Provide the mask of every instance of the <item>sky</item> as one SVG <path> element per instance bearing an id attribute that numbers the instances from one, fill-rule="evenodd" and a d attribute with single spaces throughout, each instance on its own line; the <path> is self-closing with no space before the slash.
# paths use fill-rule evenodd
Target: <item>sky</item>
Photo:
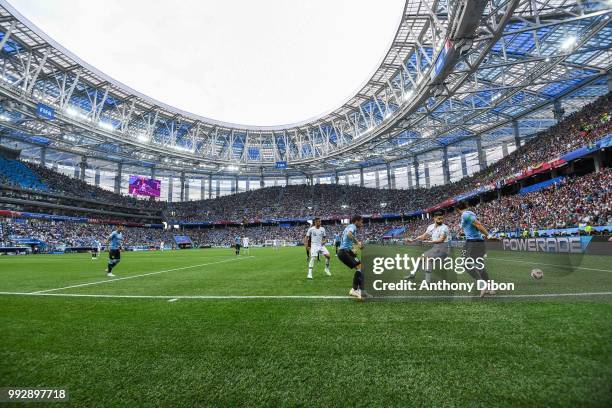
<path id="1" fill-rule="evenodd" d="M 378 66 L 392 42 L 403 11 L 404 0 L 387 0 L 376 2 L 361 0 L 224 0 L 220 1 L 200 0 L 161 1 L 157 0 L 8 0 L 16 9 L 60 44 L 94 67 L 136 90 L 177 108 L 213 119 L 239 124 L 264 126 L 283 125 L 303 121 L 320 115 L 340 106 L 357 92 Z"/>

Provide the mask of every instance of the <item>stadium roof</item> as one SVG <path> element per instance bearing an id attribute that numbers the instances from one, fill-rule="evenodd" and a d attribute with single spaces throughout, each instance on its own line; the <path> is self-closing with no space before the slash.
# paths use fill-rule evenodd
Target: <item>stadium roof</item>
<path id="1" fill-rule="evenodd" d="M 524 137 L 556 123 L 552 107 L 569 113 L 608 91 L 608 74 L 612 61 L 611 1 L 582 2 L 517 0 L 407 1 L 394 41 L 380 65 L 363 87 L 345 104 L 321 117 L 287 126 L 257 127 L 221 122 L 179 110 L 137 92 L 102 73 L 63 48 L 16 11 L 6 0 L 0 0 L 0 42 L 2 70 L 0 93 L 3 98 L 0 128 L 3 136 L 45 146 L 59 152 L 139 166 L 207 174 L 284 174 L 288 171 L 319 174 L 391 162 L 411 161 L 416 155 L 422 161 L 474 150 L 477 137 L 485 147 L 514 139 L 515 128 Z M 39 102 L 53 108 L 53 119 L 43 118 L 37 110 Z M 288 170 L 275 170 L 276 162 L 287 162 Z"/>

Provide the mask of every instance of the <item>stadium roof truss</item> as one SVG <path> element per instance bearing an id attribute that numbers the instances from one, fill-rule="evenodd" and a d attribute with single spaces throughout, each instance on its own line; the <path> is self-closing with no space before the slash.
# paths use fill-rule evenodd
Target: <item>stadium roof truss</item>
<path id="1" fill-rule="evenodd" d="M 420 161 L 473 151 L 477 137 L 484 148 L 514 139 L 513 126 L 517 126 L 523 138 L 556 123 L 550 107 L 560 100 L 567 113 L 608 92 L 608 75 L 612 61 L 611 1 L 578 2 L 559 0 L 407 0 L 396 36 L 377 70 L 356 95 L 340 107 L 319 118 L 285 126 L 256 127 L 220 122 L 176 109 L 144 95 L 103 74 L 62 47 L 28 21 L 5 1 L 0 0 L 0 93 L 3 97 L 0 134 L 74 155 L 144 167 L 154 167 L 204 174 L 284 174 L 275 168 L 276 161 L 287 161 L 289 171 L 320 174 L 391 162 L 401 163 L 418 156 Z M 36 107 L 39 102 L 54 108 L 54 120 L 38 117 Z"/>

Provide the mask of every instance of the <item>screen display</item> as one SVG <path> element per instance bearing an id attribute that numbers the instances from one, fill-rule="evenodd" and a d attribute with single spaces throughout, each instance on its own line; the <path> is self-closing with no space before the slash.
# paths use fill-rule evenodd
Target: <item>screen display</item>
<path id="1" fill-rule="evenodd" d="M 131 175 L 129 178 L 129 194 L 136 195 L 155 197 L 160 197 L 161 185 L 161 181 L 159 180 L 148 178 L 141 176 Z"/>

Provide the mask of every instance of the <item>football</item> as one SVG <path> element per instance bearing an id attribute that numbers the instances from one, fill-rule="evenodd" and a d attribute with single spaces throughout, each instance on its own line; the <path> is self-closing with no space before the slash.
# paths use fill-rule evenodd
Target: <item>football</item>
<path id="1" fill-rule="evenodd" d="M 538 268 L 534 268 L 531 272 L 531 278 L 537 280 L 539 280 L 543 278 L 543 272 L 542 270 Z"/>

